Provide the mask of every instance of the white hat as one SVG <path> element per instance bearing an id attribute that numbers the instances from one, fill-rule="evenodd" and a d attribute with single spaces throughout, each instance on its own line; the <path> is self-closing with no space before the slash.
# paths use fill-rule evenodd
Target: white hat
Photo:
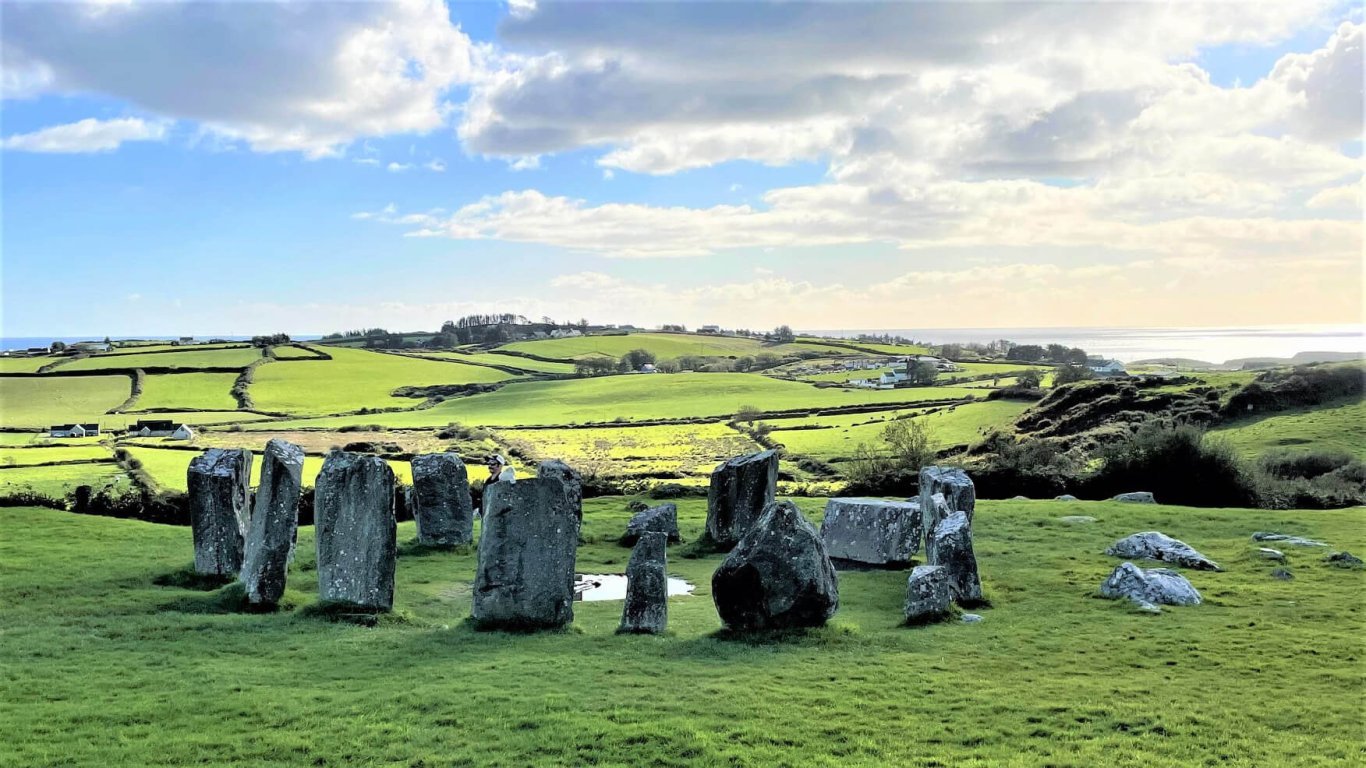
<path id="1" fill-rule="evenodd" d="M 493 457 L 493 461 L 501 465 L 507 465 L 508 463 L 506 459 L 502 455 L 498 454 Z"/>

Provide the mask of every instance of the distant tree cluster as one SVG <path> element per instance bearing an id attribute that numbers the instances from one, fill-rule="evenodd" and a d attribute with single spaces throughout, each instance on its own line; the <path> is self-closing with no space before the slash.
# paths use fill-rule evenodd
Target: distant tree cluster
<path id="1" fill-rule="evenodd" d="M 252 345 L 256 347 L 261 347 L 277 345 L 289 344 L 291 341 L 290 335 L 283 333 L 275 333 L 277 334 L 253 336 L 251 340 Z"/>
<path id="2" fill-rule="evenodd" d="M 796 340 L 795 334 L 789 325 L 781 325 L 765 336 L 767 339 L 779 343 L 790 343 Z"/>
<path id="3" fill-rule="evenodd" d="M 682 333 L 687 331 L 686 326 L 681 324 L 664 324 L 660 326 L 660 330 L 667 332 L 678 332 Z"/>
<path id="4" fill-rule="evenodd" d="M 1084 349 L 1074 347 L 1070 348 L 1060 344 L 1049 344 L 1045 347 L 1033 344 L 1011 346 L 1009 353 L 1011 359 L 1027 362 L 1043 362 L 1058 365 L 1070 365 L 1085 366 L 1089 357 Z"/>
<path id="5" fill-rule="evenodd" d="M 389 335 L 389 332 L 384 328 L 372 328 L 355 330 L 351 330 L 326 334 L 321 338 L 324 340 L 347 339 L 355 339 Z"/>

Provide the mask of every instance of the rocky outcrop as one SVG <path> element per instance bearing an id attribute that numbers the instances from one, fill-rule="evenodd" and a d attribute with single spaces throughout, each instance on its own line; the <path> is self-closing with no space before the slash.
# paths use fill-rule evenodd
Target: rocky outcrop
<path id="1" fill-rule="evenodd" d="M 1283 545 L 1301 546 L 1308 547 L 1327 547 L 1326 543 L 1314 540 L 1291 535 L 1273 532 L 1264 532 L 1260 531 L 1252 534 L 1252 540 L 1258 542 L 1277 542 Z"/>
<path id="2" fill-rule="evenodd" d="M 1106 550 L 1106 554 L 1127 559 L 1146 559 L 1166 562 L 1193 569 L 1219 571 L 1220 567 L 1196 550 L 1183 542 L 1156 531 L 1148 531 L 1134 534 L 1118 541 Z"/>
<path id="3" fill-rule="evenodd" d="M 914 624 L 935 621 L 949 614 L 952 609 L 948 570 L 943 566 L 922 565 L 914 568 L 908 577 L 906 597 L 904 607 L 904 616 L 907 623 Z"/>
<path id="4" fill-rule="evenodd" d="M 937 525 L 949 514 L 956 511 L 964 511 L 970 523 L 975 513 L 975 486 L 966 472 L 959 468 L 940 466 L 928 466 L 921 469 L 919 479 L 919 506 L 922 518 L 921 528 L 925 539 L 925 548 L 927 555 L 932 547 L 932 538 Z"/>
<path id="5" fill-rule="evenodd" d="M 722 548 L 734 547 L 775 499 L 778 470 L 778 456 L 776 450 L 767 450 L 755 454 L 733 458 L 717 466 L 711 475 L 708 499 L 706 533 L 713 543 Z"/>
<path id="6" fill-rule="evenodd" d="M 1198 592 L 1184 576 L 1172 570 L 1161 568 L 1143 570 L 1128 561 L 1114 569 L 1101 586 L 1100 595 L 1113 599 L 1127 598 L 1141 608 L 1149 608 L 1159 605 L 1196 605 L 1202 602 Z"/>
<path id="7" fill-rule="evenodd" d="M 562 472 L 553 471 L 513 483 L 497 483 L 486 487 L 473 597 L 472 617 L 481 628 L 522 630 L 559 628 L 572 623 L 580 486 Z"/>
<path id="8" fill-rule="evenodd" d="M 921 515 L 918 502 L 903 502 L 866 498 L 835 498 L 828 501 L 820 531 L 827 553 L 831 558 L 861 564 L 882 566 L 907 564 L 919 549 L 921 536 Z"/>
<path id="9" fill-rule="evenodd" d="M 409 496 L 409 508 L 415 520 L 419 544 L 431 547 L 450 547 L 472 543 L 473 537 L 473 507 L 466 466 L 458 455 L 448 452 L 415 456 L 411 461 L 413 483 Z"/>
<path id="10" fill-rule="evenodd" d="M 640 536 L 633 550 L 626 569 L 627 589 L 622 618 L 618 632 L 623 633 L 656 634 L 663 633 L 667 628 L 667 533 L 647 531 Z"/>
<path id="11" fill-rule="evenodd" d="M 818 532 L 789 500 L 770 504 L 762 515 L 749 529 L 714 573 L 712 581 L 713 598 L 722 622 L 731 630 L 746 631 L 811 627 L 822 626 L 838 609 L 838 579 Z"/>
<path id="12" fill-rule="evenodd" d="M 621 539 L 621 543 L 626 546 L 634 546 L 643 534 L 651 532 L 664 533 L 668 543 L 678 543 L 681 539 L 678 528 L 676 503 L 666 503 L 661 505 L 645 509 L 636 513 L 629 521 L 625 532 Z"/>
<path id="13" fill-rule="evenodd" d="M 938 565 L 945 568 L 952 598 L 961 604 L 971 605 L 983 601 L 983 594 L 974 551 L 970 522 L 965 512 L 955 511 L 939 522 L 934 533 L 931 550 L 926 553 L 929 565 Z"/>
<path id="14" fill-rule="evenodd" d="M 252 453 L 244 449 L 210 448 L 190 462 L 187 472 L 187 482 L 196 574 L 236 578 L 241 568 L 244 554 L 244 538 L 249 520 L 250 481 L 252 461 Z"/>
<path id="15" fill-rule="evenodd" d="M 241 578 L 250 604 L 265 607 L 276 606 L 285 591 L 288 566 L 296 539 L 304 453 L 301 447 L 279 439 L 270 439 L 263 452 L 260 482 L 254 498 L 254 505 L 245 542 L 245 552 Z"/>
<path id="16" fill-rule="evenodd" d="M 1331 554 L 1325 558 L 1325 562 L 1335 567 L 1347 569 L 1358 570 L 1366 566 L 1361 559 L 1345 551 Z"/>
<path id="17" fill-rule="evenodd" d="M 1154 496 L 1151 492 L 1129 492 L 1119 494 L 1113 497 L 1113 501 L 1133 503 L 1156 504 Z"/>
<path id="18" fill-rule="evenodd" d="M 335 451 L 327 456 L 315 483 L 315 525 L 319 594 L 321 602 L 343 604 L 369 610 L 385 611 L 392 610 L 396 561 L 395 480 L 391 467 L 379 457 Z"/>
<path id="19" fill-rule="evenodd" d="M 1059 501 L 1074 502 L 1079 500 L 1076 496 L 1069 494 L 1063 494 L 1055 497 L 1055 500 Z"/>
<path id="20" fill-rule="evenodd" d="M 1261 558 L 1283 563 L 1286 561 L 1286 556 L 1282 551 L 1272 548 L 1264 547 L 1260 547 L 1256 550 L 1256 554 Z"/>

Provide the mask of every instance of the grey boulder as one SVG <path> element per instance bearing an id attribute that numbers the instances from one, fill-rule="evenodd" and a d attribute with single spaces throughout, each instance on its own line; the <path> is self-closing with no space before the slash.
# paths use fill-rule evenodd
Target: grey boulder
<path id="1" fill-rule="evenodd" d="M 1286 559 L 1285 554 L 1281 551 L 1273 548 L 1261 547 L 1257 549 L 1258 556 L 1264 559 L 1272 560 L 1278 562 L 1284 563 Z"/>
<path id="2" fill-rule="evenodd" d="M 1149 531 L 1134 534 L 1119 540 L 1106 550 L 1106 554 L 1127 559 L 1146 559 L 1166 562 L 1193 569 L 1219 571 L 1221 567 L 1196 550 L 1183 542 L 1156 531 Z"/>
<path id="3" fill-rule="evenodd" d="M 975 485 L 966 472 L 960 468 L 941 466 L 928 466 L 921 468 L 919 476 L 919 504 L 922 516 L 922 529 L 927 537 L 931 535 L 936 525 L 949 512 L 964 511 L 970 522 L 975 513 Z M 935 504 L 933 498 L 937 493 L 943 497 L 943 504 Z"/>
<path id="4" fill-rule="evenodd" d="M 626 530 L 620 541 L 624 546 L 634 546 L 644 534 L 654 532 L 665 534 L 668 543 L 677 543 L 681 541 L 677 521 L 677 506 L 673 503 L 666 503 L 639 511 L 629 520 Z"/>
<path id="5" fill-rule="evenodd" d="M 1294 579 L 1293 573 L 1285 568 L 1275 568 L 1270 574 L 1272 578 L 1284 581 L 1289 581 Z"/>
<path id="6" fill-rule="evenodd" d="M 196 574 L 236 578 L 241 569 L 244 555 L 244 538 L 249 520 L 250 484 L 252 453 L 244 449 L 210 448 L 190 462 L 187 471 L 187 481 Z"/>
<path id="7" fill-rule="evenodd" d="M 970 522 L 965 512 L 955 511 L 937 525 L 927 557 L 928 564 L 943 566 L 946 570 L 951 597 L 961 604 L 972 604 L 984 600 L 974 550 Z"/>
<path id="8" fill-rule="evenodd" d="M 730 630 L 747 631 L 816 627 L 824 625 L 838 608 L 838 578 L 818 532 L 789 500 L 770 504 L 763 514 L 745 534 L 713 574 L 712 583 L 713 600 L 722 621 Z"/>
<path id="9" fill-rule="evenodd" d="M 466 466 L 458 455 L 448 452 L 415 456 L 411 461 L 412 485 L 409 494 L 409 507 L 415 521 L 419 544 L 432 547 L 449 547 L 471 543 L 473 539 L 473 507 Z"/>
<path id="10" fill-rule="evenodd" d="M 777 452 L 772 449 L 753 454 L 732 458 L 716 467 L 710 477 L 706 531 L 708 537 L 720 548 L 734 547 L 764 512 L 775 498 L 779 464 Z"/>
<path id="11" fill-rule="evenodd" d="M 270 439 L 263 452 L 261 474 L 245 544 L 245 552 L 241 578 L 250 604 L 265 607 L 277 605 L 286 587 L 287 571 L 297 534 L 298 512 L 302 484 L 300 479 L 305 456 L 301 447 L 279 439 Z"/>
<path id="12" fill-rule="evenodd" d="M 577 516 L 580 487 L 563 473 L 551 472 L 514 483 L 497 483 L 486 487 L 473 597 L 472 617 L 480 628 L 526 630 L 560 628 L 572 622 L 577 541 L 579 522 Z"/>
<path id="13" fill-rule="evenodd" d="M 626 569 L 627 587 L 624 609 L 618 633 L 652 634 L 663 633 L 667 628 L 667 533 L 649 531 L 642 534 L 635 545 Z"/>
<path id="14" fill-rule="evenodd" d="M 1055 497 L 1055 500 L 1060 501 L 1073 502 L 1079 500 L 1076 496 L 1069 494 L 1063 494 Z"/>
<path id="15" fill-rule="evenodd" d="M 971 613 L 964 613 L 961 617 L 961 621 L 964 623 L 978 623 L 984 619 L 981 615 Z"/>
<path id="16" fill-rule="evenodd" d="M 1326 543 L 1314 540 L 1291 535 L 1273 532 L 1263 532 L 1259 531 L 1252 534 L 1252 540 L 1258 542 L 1277 542 L 1283 545 L 1287 545 L 1311 547 L 1327 547 Z"/>
<path id="17" fill-rule="evenodd" d="M 918 503 L 867 498 L 836 498 L 828 500 L 820 532 L 828 555 L 835 559 L 870 565 L 902 565 L 908 563 L 919 548 L 921 536 L 921 515 Z"/>
<path id="18" fill-rule="evenodd" d="M 1128 561 L 1115 568 L 1102 584 L 1100 594 L 1104 597 L 1112 599 L 1127 598 L 1141 608 L 1159 605 L 1196 605 L 1202 602 L 1198 592 L 1184 576 L 1172 570 L 1161 568 L 1143 570 Z"/>
<path id="19" fill-rule="evenodd" d="M 948 570 L 943 566 L 922 565 L 914 568 L 908 578 L 904 612 L 905 621 L 912 624 L 933 621 L 948 615 L 951 611 L 951 599 Z"/>
<path id="20" fill-rule="evenodd" d="M 391 467 L 380 457 L 335 451 L 327 456 L 315 483 L 315 514 L 317 567 L 320 601 L 379 611 L 391 611 L 393 603 L 396 561 L 395 481 Z"/>
<path id="21" fill-rule="evenodd" d="M 1325 558 L 1325 562 L 1335 567 L 1347 569 L 1361 569 L 1366 566 L 1361 559 L 1348 552 L 1343 552 L 1333 553 Z"/>
<path id="22" fill-rule="evenodd" d="M 1120 502 L 1154 504 L 1156 503 L 1154 496 L 1151 492 L 1130 492 L 1118 494 L 1111 499 Z"/>
<path id="23" fill-rule="evenodd" d="M 1097 518 L 1091 516 L 1075 515 L 1070 516 L 1064 516 L 1057 518 L 1058 521 L 1067 524 L 1089 524 L 1097 522 Z"/>

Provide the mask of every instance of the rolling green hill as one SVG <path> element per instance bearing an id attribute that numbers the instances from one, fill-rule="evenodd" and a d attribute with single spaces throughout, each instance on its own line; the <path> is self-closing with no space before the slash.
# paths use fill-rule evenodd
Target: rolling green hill
<path id="1" fill-rule="evenodd" d="M 1341 451 L 1366 461 L 1366 400 L 1350 400 L 1331 405 L 1267 414 L 1219 426 L 1211 431 L 1211 435 L 1227 442 L 1241 455 L 1254 460 L 1269 451 L 1280 449 L 1328 451 Z"/>
<path id="2" fill-rule="evenodd" d="M 851 350 L 815 342 L 799 342 L 788 344 L 770 344 L 755 339 L 704 334 L 658 333 L 632 333 L 616 335 L 596 335 L 568 338 L 517 342 L 504 345 L 498 349 L 537 355 L 541 357 L 567 361 L 595 355 L 617 358 L 634 349 L 647 349 L 661 359 L 670 359 L 688 355 L 725 357 L 752 356 L 766 352 L 782 355 L 810 352 L 825 354 L 857 354 Z"/>
<path id="3" fill-rule="evenodd" d="M 122 417 L 110 418 L 105 416 L 105 412 L 121 404 L 129 397 L 131 390 L 131 378 L 122 374 L 67 377 L 0 377 L 0 426 L 13 427 L 43 427 L 58 423 L 93 422 L 108 424 L 122 421 Z"/>

